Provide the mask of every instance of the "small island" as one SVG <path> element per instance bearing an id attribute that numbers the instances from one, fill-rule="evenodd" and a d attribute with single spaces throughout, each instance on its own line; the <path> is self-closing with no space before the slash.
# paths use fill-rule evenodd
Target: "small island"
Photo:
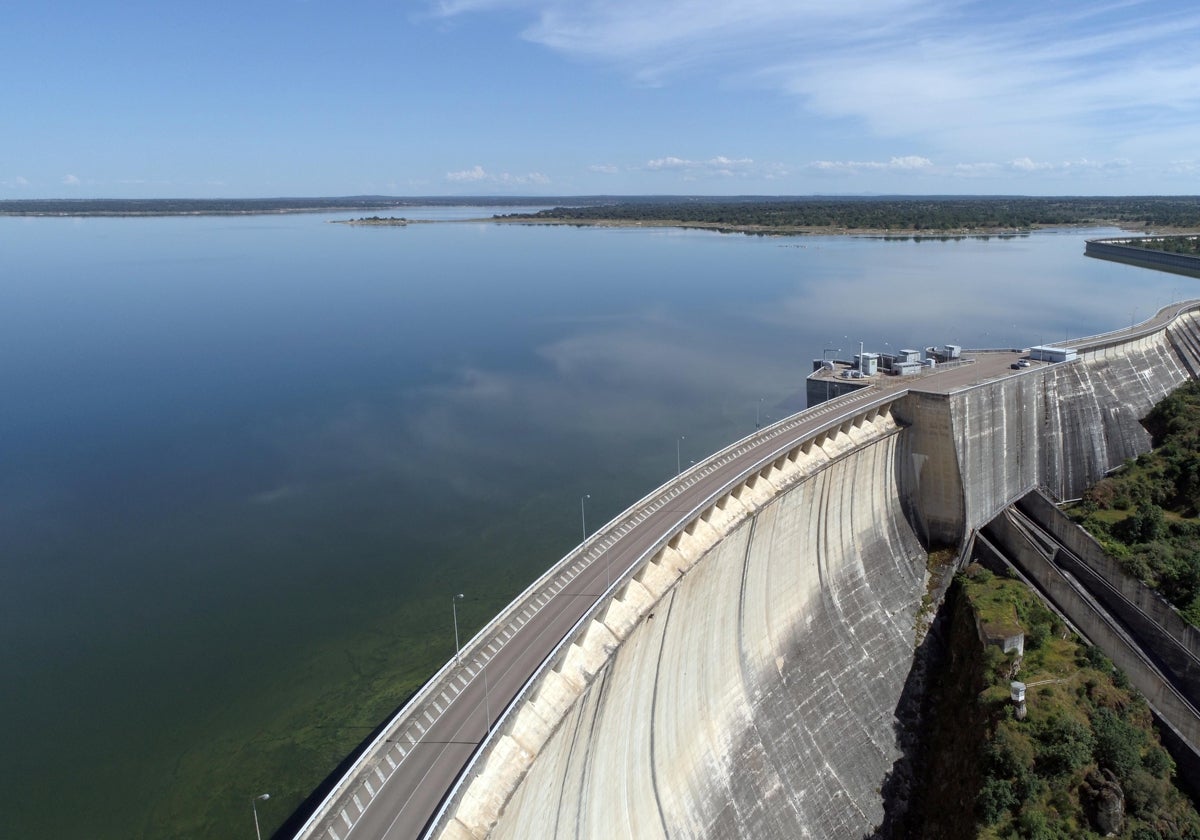
<path id="1" fill-rule="evenodd" d="M 371 216 L 345 220 L 333 220 L 333 223 L 339 224 L 377 226 L 407 226 L 409 222 L 406 218 L 400 217 L 389 217 Z"/>

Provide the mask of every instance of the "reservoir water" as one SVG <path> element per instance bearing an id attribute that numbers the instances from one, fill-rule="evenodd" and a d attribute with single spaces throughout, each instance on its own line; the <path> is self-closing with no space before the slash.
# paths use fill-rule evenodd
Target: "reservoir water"
<path id="1" fill-rule="evenodd" d="M 815 356 L 936 344 L 1019 347 L 1118 328 L 1194 291 L 1184 278 L 1083 258 L 1083 239 L 1112 231 L 1048 231 L 1025 237 L 916 242 L 824 237 L 768 238 L 672 230 L 510 226 L 476 222 L 362 228 L 328 223 L 335 215 L 114 219 L 0 218 L 0 727 L 0 800 L 6 837 L 248 837 L 255 794 L 265 835 L 275 830 L 323 777 L 453 652 L 452 594 L 463 592 L 457 618 L 464 639 L 582 536 L 581 502 L 590 531 L 694 459 L 803 406 L 803 380 Z M 486 214 L 437 208 L 428 218 Z"/>

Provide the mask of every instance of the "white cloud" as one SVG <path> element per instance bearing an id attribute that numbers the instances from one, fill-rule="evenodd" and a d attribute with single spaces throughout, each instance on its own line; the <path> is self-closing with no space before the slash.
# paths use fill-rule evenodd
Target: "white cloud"
<path id="1" fill-rule="evenodd" d="M 723 156 L 719 156 L 706 160 L 692 160 L 671 156 L 649 160 L 644 167 L 651 171 L 668 170 L 699 172 L 728 175 L 736 171 L 747 171 L 753 166 L 754 160 L 747 158 L 733 159 Z"/>
<path id="2" fill-rule="evenodd" d="M 595 164 L 588 167 L 589 171 L 602 174 L 616 174 L 619 170 L 616 165 L 608 164 Z"/>
<path id="3" fill-rule="evenodd" d="M 893 157 L 889 162 L 887 166 L 892 169 L 912 170 L 929 169 L 933 164 L 929 159 L 924 157 L 913 155 L 898 157 Z"/>
<path id="4" fill-rule="evenodd" d="M 1037 163 L 1027 157 L 1012 160 L 1009 164 L 1010 167 L 1017 170 L 1028 172 L 1050 169 L 1052 165 L 1048 163 Z"/>
<path id="5" fill-rule="evenodd" d="M 445 177 L 448 181 L 460 183 L 486 183 L 506 185 L 547 185 L 551 183 L 551 179 L 543 173 L 533 172 L 522 175 L 516 175 L 505 172 L 495 174 L 487 172 L 482 166 L 476 165 L 470 169 L 447 173 Z"/>
<path id="6" fill-rule="evenodd" d="M 81 180 L 73 174 L 66 174 L 61 180 L 61 184 L 68 186 L 77 186 L 81 184 Z"/>
<path id="7" fill-rule="evenodd" d="M 446 173 L 446 180 L 457 182 L 470 182 L 487 180 L 489 177 L 481 165 L 476 165 L 472 169 Z"/>
<path id="8" fill-rule="evenodd" d="M 444 17 L 500 8 L 527 16 L 522 37 L 562 53 L 609 63 L 639 83 L 759 87 L 796 97 L 803 109 L 799 122 L 837 121 L 839 131 L 854 131 L 861 148 L 900 141 L 929 157 L 991 160 L 1014 172 L 1023 161 L 1070 160 L 1078 171 L 1084 153 L 1096 160 L 1115 160 L 1134 152 L 1147 163 L 1190 158 L 1200 120 L 1200 66 L 1194 46 L 1200 31 L 1200 9 L 1192 4 L 1118 0 L 1098 4 L 1076 0 L 1050 4 L 987 4 L 948 0 L 847 0 L 834 4 L 809 0 L 655 0 L 442 0 L 435 7 Z M 655 168 L 702 172 L 681 158 L 661 158 Z M 983 168 L 949 169 L 949 173 L 980 175 Z"/>
<path id="9" fill-rule="evenodd" d="M 24 187 L 29 186 L 30 182 L 22 176 L 17 175 L 14 180 L 15 185 L 19 187 Z"/>
<path id="10" fill-rule="evenodd" d="M 932 169 L 933 163 L 927 158 L 914 155 L 892 157 L 888 162 L 870 161 L 815 161 L 809 164 L 810 168 L 827 172 L 838 172 L 855 173 L 867 171 L 918 171 Z"/>
<path id="11" fill-rule="evenodd" d="M 1049 162 L 1038 162 L 1026 157 L 1022 157 L 1009 162 L 1008 167 L 1019 172 L 1054 172 L 1119 170 L 1127 168 L 1130 164 L 1129 160 L 1121 159 L 1115 159 L 1107 161 L 1097 161 L 1084 158 L 1075 161 Z"/>

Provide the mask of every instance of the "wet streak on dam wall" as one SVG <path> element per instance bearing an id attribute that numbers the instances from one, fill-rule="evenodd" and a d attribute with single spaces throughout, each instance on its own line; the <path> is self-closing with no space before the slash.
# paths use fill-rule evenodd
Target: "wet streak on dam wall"
<path id="1" fill-rule="evenodd" d="M 858 837 L 871 832 L 885 816 L 880 790 L 901 753 L 896 716 L 912 663 L 916 618 L 925 590 L 925 546 L 960 544 L 1030 488 L 1041 486 L 1060 498 L 1073 498 L 1108 469 L 1150 448 L 1150 439 L 1138 422 L 1154 403 L 1200 369 L 1200 323 L 1193 308 L 1156 331 L 1076 342 L 1079 361 L 1024 370 L 950 393 L 938 393 L 935 377 L 902 394 L 885 411 L 854 428 L 843 428 L 725 498 L 622 588 L 601 619 L 592 622 L 509 718 L 436 830 L 441 838 L 726 838 Z"/>

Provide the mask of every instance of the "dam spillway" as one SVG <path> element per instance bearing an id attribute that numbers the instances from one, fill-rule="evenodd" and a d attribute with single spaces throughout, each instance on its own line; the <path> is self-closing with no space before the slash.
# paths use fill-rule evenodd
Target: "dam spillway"
<path id="1" fill-rule="evenodd" d="M 968 535 L 1034 486 L 1071 498 L 1108 469 L 1149 448 L 1150 438 L 1137 422 L 1157 400 L 1200 369 L 1200 303 L 1171 306 L 1140 326 L 1073 342 L 1078 361 L 1009 371 L 1010 354 L 980 354 L 979 363 L 839 401 L 780 423 L 777 430 L 811 421 L 811 432 L 787 440 L 694 509 L 684 512 L 665 543 L 650 545 L 541 664 L 474 755 L 431 824 L 394 835 L 395 818 L 379 836 L 482 837 L 833 837 L 870 835 L 886 816 L 882 790 L 903 762 L 903 705 L 926 584 L 926 550 L 932 546 L 960 547 Z M 342 840 L 349 826 L 396 761 L 381 734 L 380 751 L 368 753 L 344 782 L 310 835 Z M 753 455 L 750 445 L 723 453 L 700 472 Z M 656 511 L 680 504 L 674 490 L 644 501 Z M 521 595 L 507 613 L 533 616 Z M 454 676 L 449 664 L 429 692 Z M 635 512 L 619 532 L 646 516 Z M 488 644 L 487 627 L 472 645 Z"/>

